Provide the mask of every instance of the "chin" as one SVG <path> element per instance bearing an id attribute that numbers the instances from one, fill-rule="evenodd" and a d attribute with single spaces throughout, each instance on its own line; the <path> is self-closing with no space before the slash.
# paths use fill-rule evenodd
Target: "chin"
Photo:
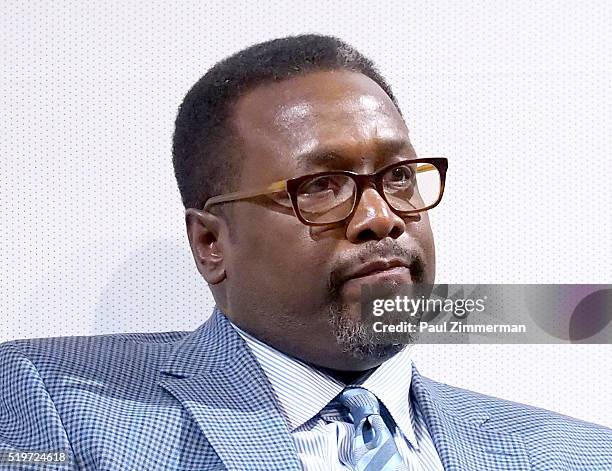
<path id="1" fill-rule="evenodd" d="M 336 367 L 336 369 L 347 370 L 364 370 L 377 365 L 392 357 L 404 348 L 405 344 L 397 344 L 381 343 L 375 338 L 373 333 L 361 320 L 360 306 L 355 304 L 333 304 L 329 310 L 329 322 L 339 350 L 345 367 Z"/>

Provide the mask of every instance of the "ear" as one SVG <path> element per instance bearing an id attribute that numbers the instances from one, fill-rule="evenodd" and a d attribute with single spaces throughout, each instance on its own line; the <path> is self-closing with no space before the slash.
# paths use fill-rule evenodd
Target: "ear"
<path id="1" fill-rule="evenodd" d="M 222 246 L 220 239 L 221 234 L 227 233 L 225 223 L 222 219 L 209 212 L 192 208 L 188 208 L 185 212 L 185 219 L 187 232 L 193 256 L 198 270 L 207 282 L 212 285 L 220 283 L 226 278 L 225 267 Z"/>

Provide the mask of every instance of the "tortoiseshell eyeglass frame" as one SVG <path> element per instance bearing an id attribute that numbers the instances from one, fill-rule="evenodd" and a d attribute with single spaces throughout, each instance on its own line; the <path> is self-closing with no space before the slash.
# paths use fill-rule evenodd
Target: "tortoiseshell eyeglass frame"
<path id="1" fill-rule="evenodd" d="M 247 199 L 286 191 L 290 199 L 295 216 L 304 224 L 310 226 L 321 226 L 343 222 L 352 217 L 359 203 L 362 193 L 367 186 L 373 186 L 393 211 L 401 217 L 429 210 L 438 205 L 442 198 L 444 192 L 446 173 L 448 166 L 448 160 L 443 157 L 430 157 L 400 161 L 386 166 L 371 174 L 359 174 L 354 172 L 341 170 L 320 172 L 274 182 L 264 188 L 250 191 L 233 192 L 209 198 L 202 209 L 207 210 L 212 206 L 217 204 Z M 351 178 L 356 184 L 356 193 L 352 209 L 346 217 L 332 222 L 312 222 L 302 216 L 298 206 L 298 190 L 303 183 L 309 179 L 335 175 L 343 175 Z M 394 168 L 407 165 L 416 165 L 416 173 L 437 169 L 440 179 L 440 188 L 438 197 L 433 203 L 421 208 L 402 211 L 396 210 L 388 200 L 383 187 L 383 175 Z"/>

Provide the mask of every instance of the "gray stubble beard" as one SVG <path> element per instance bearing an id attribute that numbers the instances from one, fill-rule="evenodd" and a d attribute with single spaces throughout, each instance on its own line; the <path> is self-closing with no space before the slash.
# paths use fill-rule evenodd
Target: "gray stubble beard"
<path id="1" fill-rule="evenodd" d="M 404 349 L 405 344 L 399 344 L 381 343 L 375 339 L 374 333 L 370 327 L 369 327 L 359 319 L 355 320 L 351 315 L 349 306 L 336 300 L 333 300 L 329 305 L 329 311 L 328 320 L 332 328 L 337 342 L 344 353 L 348 353 L 355 358 L 361 360 L 377 361 L 380 360 L 384 361 L 392 357 Z"/>

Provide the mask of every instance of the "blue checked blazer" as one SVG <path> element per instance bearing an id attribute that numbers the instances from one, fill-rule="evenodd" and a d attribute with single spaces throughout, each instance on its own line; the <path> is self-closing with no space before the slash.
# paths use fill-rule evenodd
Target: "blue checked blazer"
<path id="1" fill-rule="evenodd" d="M 73 469 L 119 471 L 142 470 L 300 470 L 300 465 L 293 443 L 269 382 L 243 340 L 219 311 L 215 310 L 211 318 L 194 332 L 142 333 L 11 341 L 0 345 L 0 452 L 8 450 L 28 451 L 67 450 L 74 456 Z M 411 393 L 420 406 L 445 469 L 470 471 L 557 470 L 612 471 L 612 430 L 539 409 L 494 398 L 442 384 L 423 377 L 414 369 Z M 0 462 L 0 470 L 43 469 L 35 465 L 16 466 Z M 44 469 L 70 469 L 49 466 Z"/>

